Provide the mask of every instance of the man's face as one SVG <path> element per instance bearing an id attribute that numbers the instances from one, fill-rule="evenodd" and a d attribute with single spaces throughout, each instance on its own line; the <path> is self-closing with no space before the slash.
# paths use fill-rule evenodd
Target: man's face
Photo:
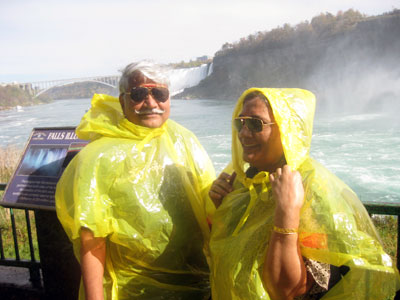
<path id="1" fill-rule="evenodd" d="M 162 126 L 169 117 L 170 113 L 170 100 L 169 98 L 164 102 L 157 101 L 152 94 L 151 89 L 159 87 L 166 87 L 164 86 L 144 77 L 140 80 L 131 80 L 127 91 L 131 92 L 132 88 L 139 87 L 143 87 L 147 88 L 148 95 L 142 99 L 143 101 L 136 102 L 131 99 L 131 95 L 124 93 L 121 94 L 119 98 L 121 106 L 126 118 L 131 122 L 137 125 L 152 128 L 157 128 Z"/>

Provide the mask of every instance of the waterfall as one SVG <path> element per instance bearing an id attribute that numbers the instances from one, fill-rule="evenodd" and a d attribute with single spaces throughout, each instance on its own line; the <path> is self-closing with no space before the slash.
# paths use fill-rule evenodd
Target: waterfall
<path id="1" fill-rule="evenodd" d="M 192 87 L 198 85 L 201 80 L 202 80 L 211 74 L 212 70 L 212 64 L 203 64 L 198 67 L 179 69 L 175 69 L 171 70 L 169 75 L 170 81 L 170 89 L 171 95 L 175 95 L 181 92 L 186 88 Z M 210 71 L 211 68 L 211 72 Z"/>
<path id="2" fill-rule="evenodd" d="M 207 76 L 210 76 L 212 74 L 213 70 L 213 65 L 212 61 L 209 65 L 208 72 Z"/>

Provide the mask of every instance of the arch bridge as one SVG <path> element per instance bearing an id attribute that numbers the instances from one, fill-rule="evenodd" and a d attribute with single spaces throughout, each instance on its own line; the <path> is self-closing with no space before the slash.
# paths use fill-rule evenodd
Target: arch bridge
<path id="1" fill-rule="evenodd" d="M 22 83 L 18 83 L 19 87 L 26 91 L 35 98 L 39 96 L 49 90 L 53 88 L 80 82 L 94 82 L 106 85 L 117 89 L 118 85 L 120 76 L 116 75 L 112 75 L 110 76 L 102 76 L 79 78 L 65 79 L 61 80 L 43 81 Z"/>

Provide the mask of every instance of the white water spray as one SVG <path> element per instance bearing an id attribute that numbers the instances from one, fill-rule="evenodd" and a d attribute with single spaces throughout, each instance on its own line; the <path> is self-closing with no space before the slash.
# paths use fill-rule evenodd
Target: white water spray
<path id="1" fill-rule="evenodd" d="M 175 69 L 171 70 L 169 75 L 170 81 L 170 93 L 172 96 L 177 94 L 181 92 L 186 88 L 192 87 L 198 85 L 200 82 L 202 80 L 211 74 L 212 70 L 212 63 L 210 66 L 207 64 L 202 64 L 201 66 L 197 67 L 181 69 Z"/>

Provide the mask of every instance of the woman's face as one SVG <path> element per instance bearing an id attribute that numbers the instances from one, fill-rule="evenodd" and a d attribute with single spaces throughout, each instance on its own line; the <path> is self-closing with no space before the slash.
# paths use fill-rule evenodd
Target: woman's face
<path id="1" fill-rule="evenodd" d="M 252 132 L 245 126 L 239 131 L 238 136 L 243 148 L 243 159 L 253 167 L 255 167 L 260 171 L 274 172 L 278 166 L 284 154 L 279 130 L 277 124 L 263 126 L 263 130 L 260 132 Z M 244 102 L 242 111 L 239 116 L 250 117 L 254 117 L 260 119 L 265 123 L 275 122 L 271 109 L 267 105 L 264 101 L 258 97 L 256 97 Z"/>

